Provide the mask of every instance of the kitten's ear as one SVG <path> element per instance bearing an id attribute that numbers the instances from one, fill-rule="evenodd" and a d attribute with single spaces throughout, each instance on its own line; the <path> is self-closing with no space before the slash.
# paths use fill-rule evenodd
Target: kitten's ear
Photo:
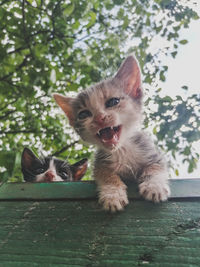
<path id="1" fill-rule="evenodd" d="M 68 117 L 70 125 L 72 125 L 73 127 L 74 121 L 74 117 L 72 108 L 72 104 L 73 98 L 67 97 L 60 94 L 54 93 L 53 96 L 57 104 L 59 105 L 66 115 Z"/>
<path id="2" fill-rule="evenodd" d="M 141 73 L 139 65 L 136 58 L 133 56 L 128 56 L 125 60 L 120 67 L 120 68 L 115 76 L 115 78 L 119 79 L 124 85 L 125 93 L 135 99 L 140 99 L 142 96 L 142 90 Z"/>
<path id="3" fill-rule="evenodd" d="M 39 160 L 31 150 L 27 148 L 24 148 L 21 159 L 21 164 L 22 168 L 30 168 L 32 164 L 35 160 Z"/>
<path id="4" fill-rule="evenodd" d="M 81 180 L 81 179 L 85 174 L 87 170 L 88 162 L 89 161 L 85 158 L 86 159 L 83 159 L 80 161 L 70 166 L 70 168 L 72 172 L 73 179 L 74 181 L 78 181 Z"/>

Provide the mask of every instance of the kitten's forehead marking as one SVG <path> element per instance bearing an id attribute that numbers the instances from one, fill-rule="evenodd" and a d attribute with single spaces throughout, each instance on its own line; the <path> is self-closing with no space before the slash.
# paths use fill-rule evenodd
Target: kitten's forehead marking
<path id="1" fill-rule="evenodd" d="M 54 159 L 53 157 L 50 161 L 49 166 L 49 170 L 52 171 L 54 171 L 52 172 L 56 174 L 56 168 L 54 163 Z"/>
<path id="2" fill-rule="evenodd" d="M 78 99 L 79 105 L 76 106 L 77 109 L 81 109 L 88 108 L 98 112 L 103 108 L 106 100 L 112 97 L 119 97 L 119 94 L 122 94 L 112 81 L 108 80 L 109 81 L 104 81 L 89 88 L 79 94 Z"/>

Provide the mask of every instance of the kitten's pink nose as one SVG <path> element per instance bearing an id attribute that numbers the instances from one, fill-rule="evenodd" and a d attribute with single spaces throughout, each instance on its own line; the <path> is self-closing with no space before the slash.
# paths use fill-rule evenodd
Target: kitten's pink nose
<path id="1" fill-rule="evenodd" d="M 105 121 L 106 117 L 105 114 L 99 114 L 95 116 L 94 120 L 97 124 L 102 125 Z"/>
<path id="2" fill-rule="evenodd" d="M 48 182 L 52 182 L 54 177 L 54 174 L 50 171 L 49 171 L 45 173 L 45 181 Z"/>

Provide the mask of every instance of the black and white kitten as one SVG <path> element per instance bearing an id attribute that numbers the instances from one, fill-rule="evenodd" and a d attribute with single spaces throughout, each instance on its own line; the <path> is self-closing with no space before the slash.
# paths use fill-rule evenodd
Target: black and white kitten
<path id="1" fill-rule="evenodd" d="M 24 148 L 22 155 L 21 162 L 21 167 L 24 179 L 27 182 L 47 182 L 70 181 L 78 181 L 83 177 L 86 172 L 87 168 L 87 159 L 83 159 L 75 164 L 71 165 L 66 161 L 65 161 L 52 157 L 37 158 L 33 152 L 29 148 Z"/>
<path id="2" fill-rule="evenodd" d="M 141 129 L 143 113 L 143 94 L 140 68 L 135 56 L 129 56 L 122 64 L 115 76 L 94 85 L 81 92 L 74 98 L 69 97 L 58 94 L 53 94 L 57 103 L 63 110 L 67 116 L 70 123 L 83 140 L 96 145 L 97 149 L 95 156 L 94 167 L 94 177 L 98 186 L 99 196 L 99 201 L 103 206 L 104 209 L 113 211 L 122 210 L 128 203 L 126 186 L 122 180 L 127 178 L 136 180 L 138 184 L 141 196 L 148 200 L 155 202 L 166 201 L 170 193 L 170 189 L 168 183 L 168 172 L 165 160 L 154 144 L 149 136 Z"/>

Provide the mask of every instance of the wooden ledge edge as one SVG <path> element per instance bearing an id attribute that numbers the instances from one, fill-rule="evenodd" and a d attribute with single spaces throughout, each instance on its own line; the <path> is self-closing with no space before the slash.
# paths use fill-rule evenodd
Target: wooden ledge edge
<path id="1" fill-rule="evenodd" d="M 96 185 L 94 181 L 83 181 L 81 182 L 66 182 L 44 183 L 5 183 L 0 186 L 0 200 L 45 200 L 78 199 L 93 199 L 97 197 L 97 192 Z M 200 198 L 200 179 L 170 179 L 169 182 L 171 190 L 171 195 L 169 199 L 176 199 L 189 198 L 187 199 L 196 198 Z M 138 187 L 135 182 L 129 181 L 127 182 L 128 190 L 128 197 L 134 199 L 140 199 L 138 192 Z"/>

